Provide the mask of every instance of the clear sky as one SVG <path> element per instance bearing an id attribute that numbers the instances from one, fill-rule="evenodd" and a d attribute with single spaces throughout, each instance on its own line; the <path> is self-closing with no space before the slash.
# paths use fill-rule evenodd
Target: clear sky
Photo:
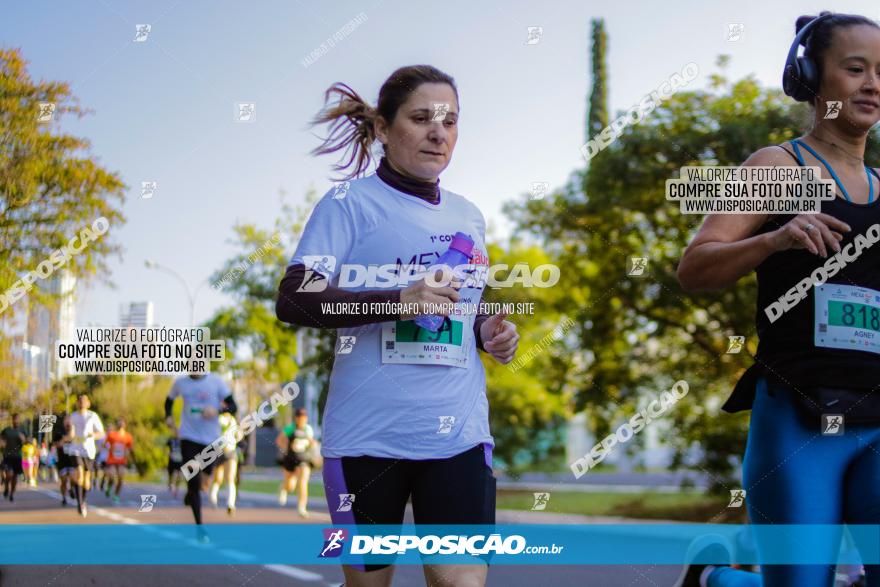
<path id="1" fill-rule="evenodd" d="M 687 88 L 702 88 L 720 53 L 732 56 L 729 74 L 734 80 L 752 74 L 764 85 L 778 87 L 785 55 L 793 37 L 795 17 L 825 9 L 880 18 L 877 1 L 631 1 L 627 2 L 447 0 L 441 3 L 404 0 L 309 2 L 304 1 L 222 2 L 81 0 L 76 2 L 4 2 L 0 28 L 2 45 L 21 48 L 33 77 L 71 82 L 73 93 L 95 114 L 62 123 L 63 130 L 91 139 L 93 152 L 107 168 L 119 172 L 129 188 L 124 209 L 129 223 L 110 232 L 124 248 L 124 260 L 111 259 L 116 291 L 100 284 L 80 293 L 77 324 L 115 325 L 120 303 L 152 299 L 159 324 L 174 326 L 188 323 L 188 306 L 182 286 L 170 277 L 143 267 L 147 257 L 175 269 L 195 288 L 234 252 L 227 240 L 236 221 L 254 222 L 268 228 L 276 217 L 278 189 L 284 189 L 298 203 L 310 186 L 322 193 L 330 187 L 332 158 L 307 155 L 319 143 L 306 124 L 322 105 L 324 89 L 340 80 L 374 104 L 382 81 L 398 66 L 428 62 L 455 77 L 461 100 L 459 140 L 451 163 L 440 183 L 474 201 L 502 236 L 511 226 L 500 210 L 503 201 L 525 197 L 532 182 L 545 181 L 560 187 L 580 165 L 589 71 L 590 19 L 604 17 L 608 34 L 609 95 L 612 112 L 629 107 L 690 61 L 699 65 L 700 75 Z M 362 12 L 367 19 L 307 68 L 301 60 Z M 198 298 L 195 321 L 203 321 L 230 299 L 206 286 Z M 246 124 L 233 121 L 236 102 L 256 102 L 256 122 Z M 153 199 L 140 198 L 141 181 L 159 182 Z M 133 42 L 136 24 L 152 25 L 146 42 Z M 538 44 L 526 44 L 530 25 L 544 28 Z M 728 41 L 728 24 L 743 23 L 742 38 Z"/>

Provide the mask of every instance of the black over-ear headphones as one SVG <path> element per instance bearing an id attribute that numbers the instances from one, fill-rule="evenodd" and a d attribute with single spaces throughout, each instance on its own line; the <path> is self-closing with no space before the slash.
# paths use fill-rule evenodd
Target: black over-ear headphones
<path id="1" fill-rule="evenodd" d="M 812 29 L 820 22 L 834 15 L 833 13 L 819 16 L 808 23 L 799 31 L 791 45 L 786 61 L 782 83 L 784 93 L 799 102 L 809 102 L 818 94 L 819 74 L 817 64 L 808 56 L 797 56 L 798 49 L 802 42 L 806 45 L 806 39 Z"/>

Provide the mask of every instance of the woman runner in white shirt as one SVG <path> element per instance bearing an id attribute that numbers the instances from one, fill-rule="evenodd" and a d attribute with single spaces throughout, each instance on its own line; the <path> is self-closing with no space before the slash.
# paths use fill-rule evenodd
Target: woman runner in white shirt
<path id="1" fill-rule="evenodd" d="M 342 83 L 328 89 L 327 100 L 335 93 L 340 101 L 317 117 L 316 123 L 332 123 L 331 135 L 316 153 L 351 152 L 346 162 L 335 168 L 347 172 L 343 182 L 328 192 L 314 209 L 280 286 L 276 310 L 279 319 L 296 325 L 336 329 L 339 337 L 322 428 L 325 494 L 334 524 L 401 524 L 408 498 L 412 499 L 415 524 L 495 524 L 495 482 L 491 466 L 492 437 L 489 430 L 485 375 L 478 350 L 486 351 L 502 364 L 513 360 L 519 338 L 515 325 L 502 314 L 478 316 L 462 306 L 475 307 L 480 302 L 484 284 L 469 278 L 439 288 L 407 274 L 416 266 L 431 267 L 450 245 L 457 232 L 474 242 L 464 247 L 462 238 L 454 240 L 476 269 L 486 269 L 485 222 L 478 208 L 466 198 L 438 186 L 440 173 L 449 165 L 458 135 L 459 99 L 454 79 L 429 65 L 401 67 L 382 84 L 376 109 Z M 424 565 L 430 585 L 484 586 L 486 565 Z M 394 568 L 386 564 L 343 565 L 347 587 L 390 585 Z M 414 327 L 413 318 L 428 313 L 429 304 L 456 303 L 454 311 L 432 312 L 444 316 L 444 324 L 437 333 Z M 371 161 L 373 141 L 379 140 L 385 153 L 375 174 L 359 178 Z M 364 311 L 353 314 L 323 312 L 326 303 L 354 303 Z M 416 311 L 400 314 L 385 302 L 411 304 Z M 379 267 L 384 278 L 370 277 L 368 268 Z"/>

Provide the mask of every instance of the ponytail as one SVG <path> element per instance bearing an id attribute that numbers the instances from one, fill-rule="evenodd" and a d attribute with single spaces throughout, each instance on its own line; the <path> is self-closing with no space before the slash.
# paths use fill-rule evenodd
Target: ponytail
<path id="1" fill-rule="evenodd" d="M 374 125 L 377 111 L 348 86 L 342 83 L 336 83 L 325 92 L 325 109 L 312 120 L 312 126 L 332 122 L 329 134 L 322 144 L 311 152 L 314 155 L 328 154 L 344 149 L 348 157 L 347 161 L 334 164 L 334 171 L 344 172 L 354 163 L 354 170 L 338 181 L 346 181 L 361 174 L 369 165 L 372 159 L 371 148 L 376 137 Z M 338 95 L 338 101 L 334 106 L 326 107 L 334 93 Z"/>

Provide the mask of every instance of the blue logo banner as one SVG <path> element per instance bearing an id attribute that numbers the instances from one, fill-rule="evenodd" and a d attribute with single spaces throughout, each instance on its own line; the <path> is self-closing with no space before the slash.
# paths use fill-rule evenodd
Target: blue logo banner
<path id="1" fill-rule="evenodd" d="M 538 565 L 626 565 L 702 563 L 729 564 L 820 564 L 849 563 L 880 564 L 880 525 L 860 525 L 599 524 L 581 525 L 498 524 L 489 526 L 448 525 L 444 526 L 334 526 L 323 524 L 222 524 L 205 526 L 142 524 L 112 525 L 0 525 L 0 564 L 307 564 L 451 564 L 476 563 Z"/>

